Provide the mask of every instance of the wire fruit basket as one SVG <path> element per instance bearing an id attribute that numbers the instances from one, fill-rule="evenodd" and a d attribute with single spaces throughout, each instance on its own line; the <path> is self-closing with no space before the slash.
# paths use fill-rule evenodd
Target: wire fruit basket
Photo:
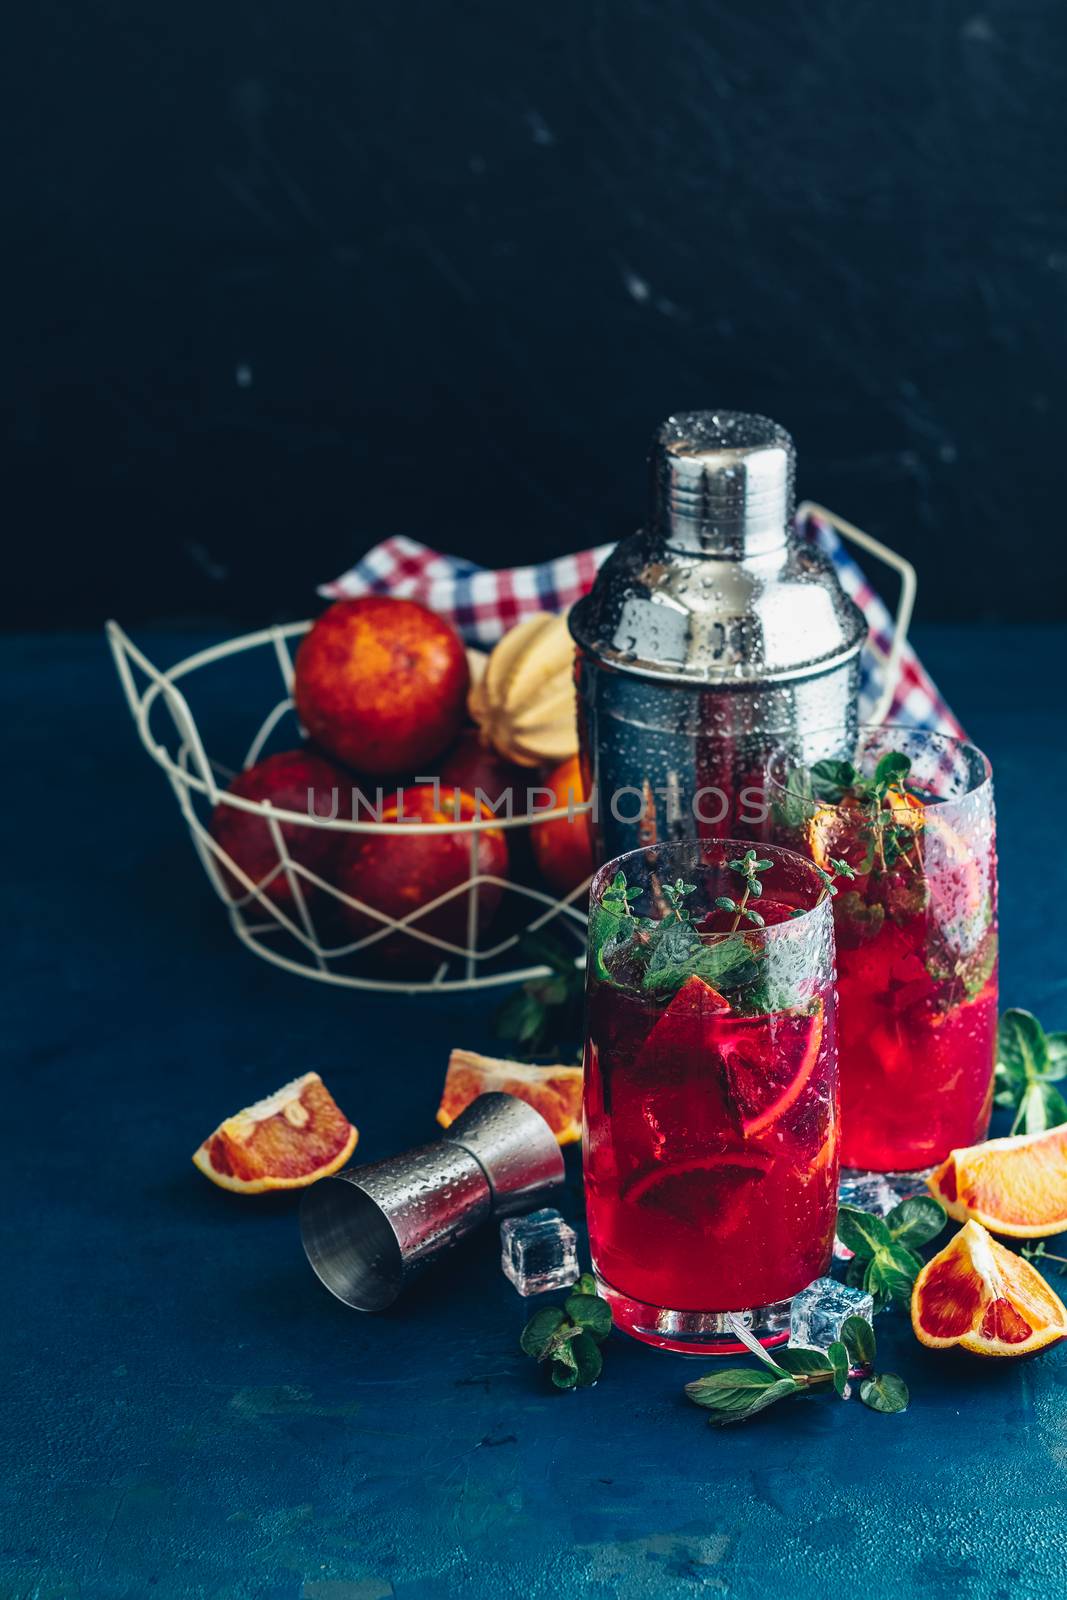
<path id="1" fill-rule="evenodd" d="M 576 960 L 584 949 L 588 879 L 562 897 L 534 883 L 479 870 L 479 835 L 486 830 L 523 830 L 590 809 L 590 805 L 573 803 L 527 814 L 444 824 L 318 816 L 279 808 L 226 792 L 233 778 L 275 747 L 293 748 L 304 739 L 294 711 L 292 643 L 309 630 L 311 620 L 259 630 L 198 651 L 163 671 L 152 663 L 115 621 L 108 622 L 106 637 L 143 747 L 167 776 L 201 862 L 239 940 L 256 955 L 282 969 L 326 983 L 358 989 L 409 993 L 463 991 L 494 987 L 544 975 L 546 967 L 522 962 L 524 942 L 532 935 L 552 932 L 573 943 Z M 339 834 L 440 835 L 444 831 L 469 840 L 467 878 L 397 919 L 345 892 L 293 857 L 285 837 L 292 828 L 324 828 Z M 276 698 L 254 731 L 237 766 L 229 766 L 210 756 L 190 701 L 203 695 L 205 706 L 218 703 L 220 674 L 231 665 L 254 669 Z M 269 830 L 278 862 L 268 874 L 254 882 L 212 836 L 211 814 L 220 803 L 259 818 Z M 425 947 L 427 976 L 392 976 L 373 969 L 375 947 L 392 935 Z M 456 898 L 466 903 L 466 942 L 453 942 L 419 925 Z M 345 906 L 371 927 L 356 938 L 343 938 L 336 912 Z M 484 890 L 501 897 L 490 927 L 479 930 L 479 903 Z M 285 894 L 271 896 L 271 886 L 284 878 Z"/>

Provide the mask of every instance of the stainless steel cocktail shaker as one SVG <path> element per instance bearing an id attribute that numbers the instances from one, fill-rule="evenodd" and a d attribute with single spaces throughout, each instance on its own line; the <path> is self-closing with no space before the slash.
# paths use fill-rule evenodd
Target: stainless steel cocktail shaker
<path id="1" fill-rule="evenodd" d="M 811 760 L 853 745 L 858 718 L 859 654 L 867 633 L 865 618 L 843 590 L 829 562 L 793 534 L 795 452 L 789 433 L 767 418 L 734 411 L 682 413 L 667 420 L 657 433 L 652 456 L 651 514 L 646 528 L 620 544 L 601 570 L 594 588 L 569 614 L 576 645 L 579 725 L 587 788 L 595 795 L 594 827 L 600 860 L 652 841 L 759 833 L 765 759 L 778 744 L 789 743 Z"/>

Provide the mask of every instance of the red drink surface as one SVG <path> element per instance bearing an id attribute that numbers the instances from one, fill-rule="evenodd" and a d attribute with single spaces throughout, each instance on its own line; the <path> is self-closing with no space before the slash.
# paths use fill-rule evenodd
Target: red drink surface
<path id="1" fill-rule="evenodd" d="M 835 916 L 838 936 L 838 1021 L 840 1048 L 841 1164 L 876 1171 L 915 1170 L 943 1161 L 951 1149 L 980 1142 L 987 1134 L 991 1114 L 998 999 L 997 965 L 970 996 L 958 978 L 938 976 L 937 962 L 930 959 L 931 938 L 936 932 L 936 917 L 926 913 L 898 923 L 887 920 L 873 936 L 859 941 L 845 911 Z"/>
<path id="2" fill-rule="evenodd" d="M 669 1004 L 592 980 L 587 999 L 584 1162 L 590 1243 L 597 1270 L 614 1289 L 646 1304 L 681 1311 L 726 1311 L 750 1308 L 785 1299 L 827 1271 L 832 1255 L 838 1171 L 833 996 L 814 983 L 803 1007 L 757 1016 L 740 1016 L 699 979 L 691 977 Z"/>

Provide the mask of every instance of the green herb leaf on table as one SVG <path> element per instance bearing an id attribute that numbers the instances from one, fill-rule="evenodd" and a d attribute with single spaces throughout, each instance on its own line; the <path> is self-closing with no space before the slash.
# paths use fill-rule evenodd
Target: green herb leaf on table
<path id="1" fill-rule="evenodd" d="M 834 1393 L 843 1400 L 850 1394 L 849 1373 L 852 1367 L 872 1368 L 875 1354 L 875 1340 L 872 1326 L 859 1317 L 847 1318 L 842 1330 L 842 1340 L 834 1343 L 827 1352 L 791 1346 L 775 1351 L 773 1357 L 752 1339 L 751 1347 L 764 1363 L 759 1369 L 745 1368 L 717 1370 L 684 1386 L 689 1400 L 710 1412 L 709 1423 L 715 1427 L 741 1422 L 781 1400 L 805 1393 Z M 870 1408 L 890 1414 L 907 1408 L 909 1391 L 897 1375 L 871 1373 L 861 1384 L 860 1397 Z M 750 1343 L 735 1326 L 744 1343 Z"/>
<path id="2" fill-rule="evenodd" d="M 875 1297 L 875 1310 L 882 1310 L 892 1302 L 906 1308 L 922 1261 L 909 1246 L 926 1244 L 940 1233 L 946 1223 L 946 1212 L 932 1196 L 915 1196 L 898 1204 L 885 1218 L 847 1206 L 839 1207 L 836 1233 L 843 1244 L 854 1253 L 845 1270 L 845 1280 L 848 1286 L 867 1289 Z"/>
<path id="3" fill-rule="evenodd" d="M 578 1363 L 572 1348 L 571 1340 L 567 1339 L 557 1344 L 551 1354 L 550 1379 L 554 1386 L 562 1390 L 567 1390 L 578 1386 L 580 1377 Z"/>
<path id="4" fill-rule="evenodd" d="M 837 1234 L 842 1243 L 857 1255 L 870 1257 L 878 1250 L 892 1245 L 893 1237 L 886 1223 L 881 1217 L 847 1205 L 841 1205 L 837 1215 Z"/>
<path id="5" fill-rule="evenodd" d="M 561 1390 L 593 1386 L 601 1375 L 603 1359 L 600 1347 L 610 1334 L 612 1323 L 610 1307 L 597 1292 L 595 1278 L 587 1273 L 581 1276 L 562 1306 L 556 1305 L 540 1308 L 527 1322 L 520 1337 L 520 1349 L 540 1363 L 547 1363 L 552 1385 Z"/>
<path id="6" fill-rule="evenodd" d="M 542 1308 L 530 1318 L 523 1330 L 520 1340 L 520 1345 L 524 1353 L 540 1360 L 548 1353 L 554 1336 L 566 1321 L 564 1311 L 557 1306 Z"/>
<path id="7" fill-rule="evenodd" d="M 796 1346 L 789 1346 L 775 1351 L 775 1363 L 797 1380 L 812 1375 L 831 1376 L 834 1370 L 833 1363 L 827 1353 L 820 1350 Z"/>
<path id="8" fill-rule="evenodd" d="M 610 1308 L 606 1301 L 594 1293 L 579 1292 L 570 1294 L 564 1304 L 564 1313 L 574 1323 L 599 1342 L 605 1340 L 611 1332 L 612 1320 Z"/>
<path id="9" fill-rule="evenodd" d="M 596 1339 L 587 1332 L 579 1332 L 570 1342 L 569 1347 L 575 1366 L 577 1387 L 589 1387 L 596 1383 L 602 1372 L 603 1360 L 600 1348 Z"/>
<path id="10" fill-rule="evenodd" d="M 931 1196 L 916 1195 L 903 1200 L 887 1214 L 884 1221 L 894 1241 L 910 1250 L 921 1247 L 935 1238 L 945 1228 L 946 1214 L 943 1207 Z"/>
<path id="11" fill-rule="evenodd" d="M 873 1293 L 880 1304 L 893 1302 L 906 1308 L 909 1303 L 914 1282 L 922 1266 L 922 1262 L 902 1247 L 893 1245 L 887 1249 L 878 1251 L 868 1263 L 863 1286 Z"/>
<path id="12" fill-rule="evenodd" d="M 900 1413 L 908 1407 L 910 1397 L 906 1384 L 897 1374 L 885 1373 L 864 1379 L 861 1383 L 859 1392 L 861 1401 L 871 1409 L 886 1414 Z"/>
<path id="13" fill-rule="evenodd" d="M 1036 1244 L 1024 1243 L 1021 1248 L 1020 1254 L 1028 1260 L 1051 1264 L 1050 1270 L 1062 1275 L 1067 1271 L 1067 1257 L 1049 1252 L 1046 1247 L 1045 1241 L 1041 1240 Z"/>
<path id="14" fill-rule="evenodd" d="M 846 1398 L 848 1393 L 848 1382 L 851 1363 L 848 1351 L 843 1342 L 835 1341 L 830 1346 L 827 1352 L 833 1371 L 833 1380 L 835 1391 L 840 1398 Z"/>
<path id="15" fill-rule="evenodd" d="M 1002 1015 L 998 1028 L 996 1070 L 996 1104 L 1016 1111 L 1010 1132 L 1038 1133 L 1067 1122 L 1067 1100 L 1053 1085 L 1067 1076 L 1067 1032 L 1046 1033 L 1038 1019 L 1028 1011 L 1013 1007 Z"/>
<path id="16" fill-rule="evenodd" d="M 777 1378 L 771 1371 L 738 1368 L 714 1372 L 685 1386 L 685 1392 L 693 1403 L 710 1411 L 709 1422 L 712 1426 L 722 1426 L 742 1421 L 780 1400 L 801 1392 L 801 1387 L 790 1377 Z"/>
<path id="17" fill-rule="evenodd" d="M 849 1316 L 842 1325 L 840 1341 L 846 1349 L 852 1367 L 872 1367 L 876 1354 L 876 1340 L 872 1325 L 863 1318 L 856 1316 Z"/>

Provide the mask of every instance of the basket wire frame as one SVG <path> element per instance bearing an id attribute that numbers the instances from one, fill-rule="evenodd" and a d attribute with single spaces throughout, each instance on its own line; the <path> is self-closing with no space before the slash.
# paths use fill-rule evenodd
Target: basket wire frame
<path id="1" fill-rule="evenodd" d="M 240 941 L 257 956 L 285 970 L 343 987 L 408 993 L 482 990 L 548 974 L 542 965 L 506 966 L 505 957 L 518 954 L 523 937 L 557 924 L 574 932 L 576 966 L 584 957 L 588 879 L 562 898 L 531 885 L 478 871 L 479 835 L 487 829 L 513 830 L 591 810 L 590 802 L 537 812 L 536 818 L 503 816 L 448 824 L 448 833 L 469 836 L 468 873 L 462 882 L 397 919 L 346 893 L 292 857 L 286 844 L 283 823 L 355 834 L 440 834 L 442 824 L 374 821 L 290 811 L 226 792 L 236 772 L 209 757 L 181 682 L 230 657 L 259 650 L 272 652 L 284 692 L 261 721 L 245 753 L 242 768 L 253 766 L 286 716 L 295 714 L 291 641 L 303 636 L 311 620 L 262 629 L 200 650 L 164 671 L 155 666 L 114 620 L 107 623 L 107 637 L 126 699 L 144 749 L 166 774 L 202 865 Z M 201 812 L 221 804 L 256 815 L 267 824 L 278 858 L 267 876 L 254 883 L 213 837 Z M 398 931 L 440 954 L 440 962 L 428 979 L 390 978 L 351 969 L 352 960 Z M 526 923 L 493 942 L 479 946 L 479 894 L 486 887 L 529 902 L 534 909 Z M 361 913 L 374 925 L 364 936 L 332 945 L 322 941 L 307 890 Z M 458 944 L 428 932 L 418 924 L 441 906 L 466 895 L 466 943 Z M 280 906 L 266 891 L 277 878 L 285 877 L 293 908 Z M 176 742 L 172 750 L 156 730 L 161 711 L 167 712 Z"/>

